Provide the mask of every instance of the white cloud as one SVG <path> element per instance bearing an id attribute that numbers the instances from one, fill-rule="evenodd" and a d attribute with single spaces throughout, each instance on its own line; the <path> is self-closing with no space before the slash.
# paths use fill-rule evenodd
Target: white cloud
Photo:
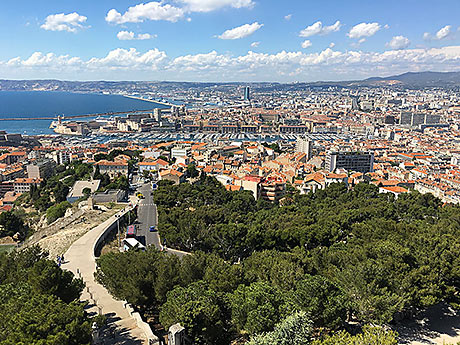
<path id="1" fill-rule="evenodd" d="M 60 31 L 77 32 L 79 29 L 84 28 L 83 23 L 85 23 L 88 17 L 77 14 L 79 13 L 74 12 L 74 13 L 65 14 L 63 13 L 50 15 L 46 18 L 45 22 L 41 27 L 42 29 L 52 31 Z"/>
<path id="2" fill-rule="evenodd" d="M 408 71 L 419 71 L 428 70 L 451 71 L 460 71 L 460 46 L 449 46 L 444 48 L 392 50 L 381 52 L 365 52 L 357 50 L 339 51 L 330 48 L 314 53 L 308 53 L 304 51 L 280 52 L 273 54 L 250 52 L 239 56 L 233 56 L 212 51 L 208 53 L 181 56 L 174 58 L 168 57 L 166 53 L 157 49 L 141 52 L 133 48 L 112 50 L 105 57 L 96 57 L 86 60 L 76 57 L 37 52 L 26 58 L 16 57 L 4 62 L 0 62 L 0 71 L 4 77 L 39 78 L 73 78 L 94 80 L 95 79 L 141 79 L 145 80 L 162 79 L 188 80 L 209 81 L 259 80 L 260 81 L 329 80 L 365 78 L 372 76 L 391 75 Z"/>
<path id="3" fill-rule="evenodd" d="M 136 35 L 134 32 L 126 31 L 121 31 L 117 34 L 117 38 L 120 40 L 148 40 L 156 37 L 156 35 L 152 35 L 147 33 L 141 34 Z"/>
<path id="4" fill-rule="evenodd" d="M 331 48 L 335 47 L 335 43 L 333 42 L 332 42 L 329 44 L 329 48 Z"/>
<path id="5" fill-rule="evenodd" d="M 426 32 L 424 33 L 423 38 L 423 39 L 428 41 L 431 40 L 443 40 L 449 38 L 451 38 L 453 34 L 451 25 L 446 25 L 436 32 L 435 35 L 431 35 L 430 33 Z"/>
<path id="6" fill-rule="evenodd" d="M 373 22 L 375 23 L 361 23 L 356 25 L 352 28 L 351 29 L 347 35 L 351 38 L 356 38 L 356 39 L 364 37 L 371 37 L 381 29 L 381 25 L 379 23 Z"/>
<path id="7" fill-rule="evenodd" d="M 264 25 L 257 22 L 255 22 L 251 24 L 244 24 L 244 25 L 227 30 L 225 32 L 218 36 L 218 38 L 225 40 L 231 40 L 240 39 L 251 35 L 258 30 Z"/>
<path id="8" fill-rule="evenodd" d="M 407 48 L 410 44 L 410 40 L 406 37 L 399 35 L 401 36 L 394 36 L 391 40 L 391 41 L 386 44 L 386 45 L 392 49 L 396 50 L 403 49 Z"/>
<path id="9" fill-rule="evenodd" d="M 288 21 L 290 21 L 292 18 L 292 14 L 289 14 L 285 16 L 284 19 Z"/>
<path id="10" fill-rule="evenodd" d="M 305 40 L 305 41 L 301 43 L 301 47 L 305 49 L 311 46 L 312 44 L 310 40 Z"/>
<path id="11" fill-rule="evenodd" d="M 332 32 L 334 32 L 339 31 L 342 25 L 341 25 L 340 21 L 336 21 L 333 25 L 327 26 L 323 26 L 322 21 L 318 21 L 313 24 L 300 31 L 299 36 L 302 37 L 310 37 L 316 35 L 326 35 Z"/>
<path id="12" fill-rule="evenodd" d="M 135 35 L 134 32 L 122 31 L 121 31 L 117 34 L 117 38 L 120 40 L 133 40 L 135 39 Z"/>
<path id="13" fill-rule="evenodd" d="M 257 48 L 258 46 L 259 48 L 260 42 L 258 41 L 256 42 L 251 43 L 251 47 Z"/>
<path id="14" fill-rule="evenodd" d="M 80 66 L 83 62 L 80 58 L 76 57 L 71 57 L 68 55 L 57 56 L 53 53 L 44 54 L 40 52 L 34 52 L 30 57 L 24 60 L 18 57 L 9 60 L 6 64 L 9 66 L 39 67 L 60 68 L 67 66 Z"/>
<path id="15" fill-rule="evenodd" d="M 452 26 L 448 25 L 439 30 L 436 34 L 436 38 L 439 40 L 441 40 L 447 38 L 451 33 L 451 27 Z"/>
<path id="16" fill-rule="evenodd" d="M 199 71 L 213 70 L 217 68 L 225 69 L 230 67 L 232 63 L 232 59 L 227 56 L 218 54 L 216 51 L 211 51 L 213 52 L 203 54 L 189 55 L 181 56 L 176 58 L 170 62 L 167 68 L 172 70 Z"/>
<path id="17" fill-rule="evenodd" d="M 142 3 L 132 7 L 129 7 L 127 11 L 123 15 L 113 8 L 107 14 L 105 20 L 110 23 L 118 24 L 143 22 L 145 20 L 149 20 L 156 21 L 163 20 L 172 22 L 176 22 L 184 16 L 184 10 L 167 4 L 163 4 L 160 2 L 151 2 L 147 3 Z"/>
<path id="18" fill-rule="evenodd" d="M 167 57 L 166 53 L 157 49 L 150 50 L 143 54 L 132 48 L 128 49 L 130 50 L 118 48 L 109 52 L 105 58 L 93 58 L 83 64 L 89 68 L 97 68 L 104 67 L 112 69 L 125 69 L 156 70 L 167 62 Z"/>
<path id="19" fill-rule="evenodd" d="M 213 11 L 218 10 L 225 7 L 240 8 L 250 8 L 254 6 L 254 2 L 251 0 L 179 0 L 185 4 L 186 10 L 192 12 L 209 12 Z"/>

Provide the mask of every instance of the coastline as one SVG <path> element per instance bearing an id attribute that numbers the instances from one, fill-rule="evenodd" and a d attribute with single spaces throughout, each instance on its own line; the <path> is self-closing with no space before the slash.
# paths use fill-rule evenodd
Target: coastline
<path id="1" fill-rule="evenodd" d="M 20 90 L 16 91 L 2 90 L 0 94 L 0 102 L 2 106 L 0 113 L 0 130 L 4 130 L 10 133 L 16 133 L 32 135 L 49 134 L 55 133 L 48 127 L 60 115 L 69 120 L 87 121 L 99 117 L 108 117 L 135 111 L 151 111 L 155 108 L 167 109 L 171 106 L 150 100 L 131 97 L 125 97 L 120 94 L 109 94 L 86 92 L 52 91 L 42 90 Z"/>

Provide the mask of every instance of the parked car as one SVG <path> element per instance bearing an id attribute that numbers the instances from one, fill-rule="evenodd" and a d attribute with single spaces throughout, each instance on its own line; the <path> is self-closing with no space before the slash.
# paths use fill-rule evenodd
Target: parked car
<path id="1" fill-rule="evenodd" d="M 150 226 L 149 231 L 152 232 L 156 232 L 157 231 L 155 226 Z"/>

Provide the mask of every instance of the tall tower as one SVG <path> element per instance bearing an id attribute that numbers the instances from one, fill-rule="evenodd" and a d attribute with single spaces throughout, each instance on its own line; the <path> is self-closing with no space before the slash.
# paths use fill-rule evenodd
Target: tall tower
<path id="1" fill-rule="evenodd" d="M 246 101 L 250 101 L 250 89 L 249 87 L 245 87 L 244 90 L 244 100 Z"/>

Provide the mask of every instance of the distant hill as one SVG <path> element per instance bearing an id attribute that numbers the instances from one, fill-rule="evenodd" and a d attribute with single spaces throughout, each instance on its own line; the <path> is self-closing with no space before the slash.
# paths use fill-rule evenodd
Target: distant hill
<path id="1" fill-rule="evenodd" d="M 178 89 L 212 89 L 224 91 L 244 85 L 263 92 L 302 90 L 308 88 L 342 87 L 346 88 L 392 86 L 406 88 L 442 87 L 448 88 L 460 87 L 460 72 L 409 72 L 399 75 L 384 77 L 374 77 L 363 80 L 345 81 L 327 81 L 288 83 L 266 82 L 181 82 L 159 81 L 84 81 L 38 80 L 0 80 L 0 91 L 25 91 L 36 90 L 82 92 L 106 92 L 110 93 L 127 92 L 149 92 L 156 91 L 173 92 Z"/>
<path id="2" fill-rule="evenodd" d="M 417 86 L 421 87 L 438 86 L 460 86 L 460 72 L 429 72 L 408 72 L 400 75 L 385 77 L 379 77 L 369 78 L 361 82 L 364 84 L 372 84 L 370 85 L 387 84 L 393 82 L 398 82 L 407 86 Z"/>

